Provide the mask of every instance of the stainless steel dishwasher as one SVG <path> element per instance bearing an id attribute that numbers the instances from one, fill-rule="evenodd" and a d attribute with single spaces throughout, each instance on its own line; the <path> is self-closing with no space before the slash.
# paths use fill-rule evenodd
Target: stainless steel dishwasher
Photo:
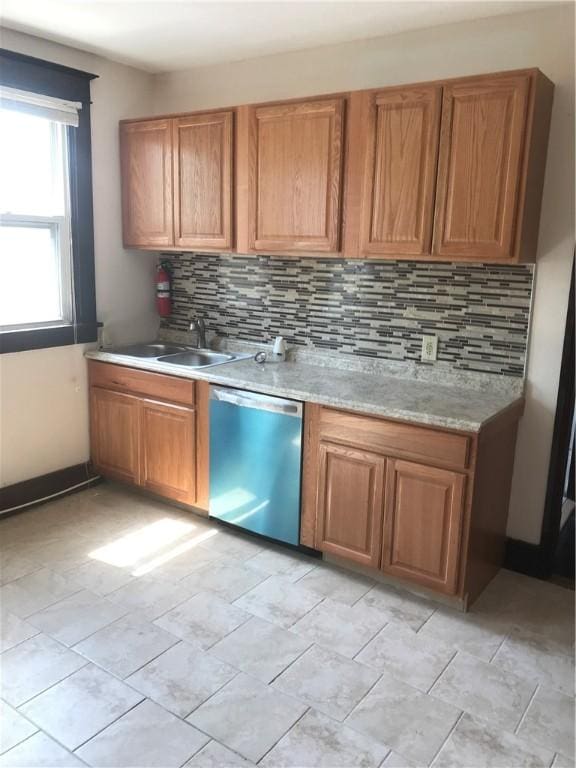
<path id="1" fill-rule="evenodd" d="M 212 386 L 210 390 L 210 496 L 209 515 L 227 523 L 273 539 L 295 545 L 299 544 L 301 465 L 302 402 L 219 386 Z"/>

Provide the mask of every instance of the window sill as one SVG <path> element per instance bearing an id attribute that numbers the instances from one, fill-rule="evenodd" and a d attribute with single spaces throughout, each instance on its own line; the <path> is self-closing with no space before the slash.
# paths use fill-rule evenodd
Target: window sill
<path id="1" fill-rule="evenodd" d="M 55 347 L 94 342 L 97 338 L 97 323 L 90 324 L 84 324 L 56 326 L 41 328 L 33 328 L 24 330 L 4 331 L 0 332 L 0 354 Z"/>

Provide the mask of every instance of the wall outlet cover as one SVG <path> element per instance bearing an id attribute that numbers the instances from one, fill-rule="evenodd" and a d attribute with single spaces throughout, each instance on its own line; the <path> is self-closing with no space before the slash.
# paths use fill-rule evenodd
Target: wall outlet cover
<path id="1" fill-rule="evenodd" d="M 421 360 L 427 362 L 432 362 L 437 360 L 438 337 L 434 335 L 422 335 L 422 343 Z"/>

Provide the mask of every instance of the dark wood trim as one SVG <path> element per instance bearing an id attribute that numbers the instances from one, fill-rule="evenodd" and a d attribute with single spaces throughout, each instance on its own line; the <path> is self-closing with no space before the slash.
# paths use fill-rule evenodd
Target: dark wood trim
<path id="1" fill-rule="evenodd" d="M 0 354 L 12 353 L 23 351 L 87 343 L 96 340 L 98 323 L 70 325 L 14 331 L 5 331 L 0 334 Z"/>
<path id="2" fill-rule="evenodd" d="M 507 538 L 503 566 L 504 568 L 538 578 L 542 578 L 542 548 L 541 544 L 533 544 L 520 540 Z"/>
<path id="3" fill-rule="evenodd" d="M 92 469 L 89 463 L 83 463 L 59 470 L 5 487 L 0 489 L 0 513 L 1 517 L 23 511 L 38 503 L 47 496 L 55 494 L 65 495 L 78 491 L 72 487 L 86 481 L 100 482 L 101 478 Z M 12 509 L 22 505 L 27 505 L 19 509 Z"/>
<path id="4" fill-rule="evenodd" d="M 75 320 L 74 324 L 39 329 L 35 328 L 18 331 L 4 331 L 0 333 L 0 353 L 9 353 L 27 350 L 91 342 L 97 339 L 95 284 L 93 209 L 92 188 L 90 100 L 90 81 L 98 76 L 0 48 L 0 83 L 20 89 L 81 102 L 78 128 L 67 128 L 69 157 L 72 245 L 72 262 L 74 282 L 74 300 Z"/>
<path id="5" fill-rule="evenodd" d="M 575 407 L 575 286 L 574 261 L 573 259 L 570 290 L 566 320 L 563 349 L 554 426 L 545 503 L 541 533 L 542 576 L 547 579 L 552 573 L 560 529 L 563 494 Z"/>
<path id="6" fill-rule="evenodd" d="M 69 100 L 86 102 L 90 100 L 90 81 L 98 77 L 97 75 L 68 67 L 57 63 L 40 59 L 6 49 L 0 47 L 0 57 L 1 81 L 4 85 Z"/>

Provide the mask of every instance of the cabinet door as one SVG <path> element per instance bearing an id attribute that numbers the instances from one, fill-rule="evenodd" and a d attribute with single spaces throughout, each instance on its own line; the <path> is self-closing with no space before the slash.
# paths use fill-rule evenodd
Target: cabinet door
<path id="1" fill-rule="evenodd" d="M 250 115 L 249 206 L 248 222 L 250 248 L 261 251 L 305 251 L 334 252 L 338 250 L 340 225 L 343 99 L 331 99 L 252 108 Z"/>
<path id="2" fill-rule="evenodd" d="M 407 578 L 423 586 L 451 594 L 455 593 L 457 589 L 465 478 L 457 473 L 399 460 L 389 460 L 387 470 L 383 553 L 382 568 L 386 573 L 403 578 Z"/>
<path id="3" fill-rule="evenodd" d="M 530 78 L 528 74 L 479 78 L 446 85 L 444 89 L 434 234 L 434 254 L 442 258 L 497 259 L 507 260 L 514 257 L 517 211 L 521 182 L 523 149 Z"/>
<path id="4" fill-rule="evenodd" d="M 174 243 L 173 223 L 172 158 L 172 124 L 170 120 L 164 119 L 120 124 L 120 142 L 123 222 L 123 235 L 124 245 L 128 247 L 147 247 L 170 246 Z"/>
<path id="5" fill-rule="evenodd" d="M 158 494 L 192 505 L 196 498 L 195 412 L 190 408 L 142 399 L 140 415 L 141 449 L 141 485 Z"/>
<path id="6" fill-rule="evenodd" d="M 90 393 L 91 435 L 91 448 L 92 460 L 97 470 L 106 475 L 116 477 L 121 480 L 136 484 L 139 482 L 139 422 L 138 417 L 139 403 L 138 398 L 96 387 L 91 387 Z"/>
<path id="7" fill-rule="evenodd" d="M 368 92 L 365 96 L 369 101 L 368 122 L 362 129 L 368 133 L 362 202 L 361 252 L 366 255 L 417 256 L 430 253 L 431 245 L 441 101 L 441 88 L 436 86 L 385 90 L 378 92 Z"/>
<path id="8" fill-rule="evenodd" d="M 384 473 L 386 460 L 379 455 L 345 446 L 322 442 L 320 446 L 320 463 L 317 518 L 316 548 L 373 567 L 379 567 L 382 536 L 383 494 Z"/>
<path id="9" fill-rule="evenodd" d="M 175 246 L 189 248 L 232 248 L 232 160 L 233 112 L 219 112 L 195 115 L 174 120 L 174 176 Z"/>

